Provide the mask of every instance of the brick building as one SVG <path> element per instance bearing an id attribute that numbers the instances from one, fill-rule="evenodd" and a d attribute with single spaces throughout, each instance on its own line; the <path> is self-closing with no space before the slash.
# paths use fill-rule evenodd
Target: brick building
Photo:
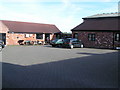
<path id="1" fill-rule="evenodd" d="M 19 41 L 27 41 L 25 40 L 33 41 L 37 41 L 46 42 L 47 40 L 47 39 L 51 40 L 57 37 L 59 37 L 59 36 L 61 32 L 55 25 L 49 24 L 32 23 L 28 22 L 24 22 L 12 21 L 0 20 L 0 39 L 2 39 L 6 45 L 18 45 L 20 44 Z"/>
<path id="2" fill-rule="evenodd" d="M 99 14 L 83 18 L 83 23 L 82 23 L 71 30 L 72 32 L 73 37 L 76 38 L 80 39 L 84 44 L 85 47 L 100 48 L 111 48 L 111 49 L 113 48 L 120 47 L 120 18 L 119 13 L 115 12 L 117 13 L 107 13 Z"/>

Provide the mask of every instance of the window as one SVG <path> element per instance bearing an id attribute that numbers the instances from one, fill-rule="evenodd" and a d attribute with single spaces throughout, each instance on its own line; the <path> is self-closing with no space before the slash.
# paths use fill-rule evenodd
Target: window
<path id="1" fill-rule="evenodd" d="M 60 34 L 56 34 L 56 38 L 59 39 L 61 38 L 61 35 Z"/>
<path id="2" fill-rule="evenodd" d="M 29 34 L 25 34 L 25 37 L 29 37 Z"/>
<path id="3" fill-rule="evenodd" d="M 73 38 L 78 38 L 78 33 L 74 33 Z"/>
<path id="4" fill-rule="evenodd" d="M 120 33 L 116 33 L 115 36 L 115 41 L 120 41 Z"/>
<path id="5" fill-rule="evenodd" d="M 25 37 L 31 37 L 33 35 L 31 34 L 25 34 Z"/>
<path id="6" fill-rule="evenodd" d="M 95 34 L 88 34 L 88 40 L 91 41 L 95 41 Z"/>
<path id="7" fill-rule="evenodd" d="M 43 39 L 43 34 L 36 34 L 36 39 Z"/>

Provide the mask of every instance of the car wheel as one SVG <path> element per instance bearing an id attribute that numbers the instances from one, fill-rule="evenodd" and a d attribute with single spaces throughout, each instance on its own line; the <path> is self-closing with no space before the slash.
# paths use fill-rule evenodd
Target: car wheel
<path id="1" fill-rule="evenodd" d="M 73 45 L 70 45 L 70 49 L 73 49 Z"/>
<path id="2" fill-rule="evenodd" d="M 82 43 L 81 46 L 82 49 L 84 47 Z"/>
<path id="3" fill-rule="evenodd" d="M 59 47 L 59 43 L 58 45 L 55 46 Z"/>
<path id="4" fill-rule="evenodd" d="M 52 45 L 52 47 L 55 47 L 55 45 Z"/>
<path id="5" fill-rule="evenodd" d="M 61 48 L 61 45 L 59 44 L 60 45 L 56 45 Z"/>

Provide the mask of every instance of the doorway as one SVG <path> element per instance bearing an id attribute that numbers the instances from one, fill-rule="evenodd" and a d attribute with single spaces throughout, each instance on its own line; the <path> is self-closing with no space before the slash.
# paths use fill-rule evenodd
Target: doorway
<path id="1" fill-rule="evenodd" d="M 0 33 L 0 40 L 2 40 L 6 46 L 6 33 Z"/>
<path id="2" fill-rule="evenodd" d="M 50 34 L 45 34 L 45 43 L 49 43 L 50 41 Z"/>

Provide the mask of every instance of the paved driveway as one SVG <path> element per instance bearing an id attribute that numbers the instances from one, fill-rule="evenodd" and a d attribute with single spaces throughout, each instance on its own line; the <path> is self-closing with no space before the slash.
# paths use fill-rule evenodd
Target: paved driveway
<path id="1" fill-rule="evenodd" d="M 50 46 L 8 46 L 3 50 L 2 54 L 3 64 L 2 63 L 3 69 L 3 88 L 114 88 L 118 86 L 118 52 L 115 50 L 94 49 L 82 48 L 67 49 L 63 48 L 53 48 Z"/>

